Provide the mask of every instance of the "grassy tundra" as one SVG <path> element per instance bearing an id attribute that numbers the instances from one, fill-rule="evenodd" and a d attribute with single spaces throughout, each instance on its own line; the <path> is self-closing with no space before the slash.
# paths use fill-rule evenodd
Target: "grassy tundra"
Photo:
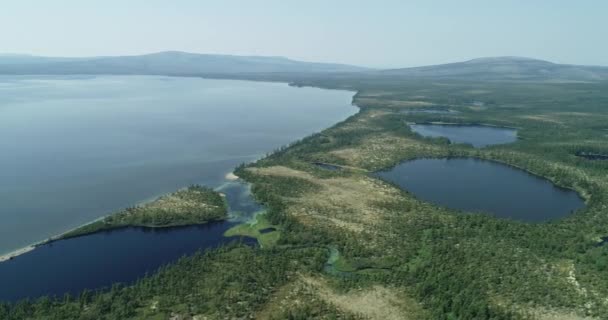
<path id="1" fill-rule="evenodd" d="M 64 234 L 61 238 L 69 238 L 118 228 L 134 226 L 156 228 L 181 226 L 198 224 L 227 219 L 227 206 L 222 196 L 212 189 L 200 186 L 191 186 L 185 189 L 160 197 L 151 202 L 112 214 L 98 221 L 86 225 Z"/>
<path id="2" fill-rule="evenodd" d="M 132 286 L 57 300 L 44 299 L 0 307 L 0 319 L 70 318 L 79 319 L 230 319 L 234 318 L 289 319 L 605 319 L 608 312 L 608 246 L 597 246 L 599 239 L 608 235 L 608 161 L 584 159 L 576 153 L 608 154 L 608 82 L 565 82 L 420 80 L 360 78 L 301 79 L 294 84 L 358 90 L 353 102 L 362 110 L 342 123 L 281 149 L 255 163 L 239 167 L 235 173 L 253 185 L 253 193 L 267 208 L 263 223 L 281 230 L 262 249 L 234 245 L 180 260 Z M 547 223 L 531 224 L 476 214 L 465 215 L 421 201 L 394 186 L 371 177 L 369 173 L 412 158 L 449 156 L 477 157 L 502 162 L 541 175 L 559 185 L 578 191 L 586 199 L 586 207 L 567 218 Z M 518 128 L 518 142 L 478 149 L 440 139 L 423 138 L 409 130 L 405 122 L 443 122 L 469 124 L 485 124 Z M 402 112 L 406 110 L 449 107 L 459 113 L 439 114 Z M 332 171 L 314 166 L 315 161 L 338 165 L 343 169 Z M 118 221 L 143 221 L 125 213 Z M 239 233 L 259 232 L 242 225 Z"/>

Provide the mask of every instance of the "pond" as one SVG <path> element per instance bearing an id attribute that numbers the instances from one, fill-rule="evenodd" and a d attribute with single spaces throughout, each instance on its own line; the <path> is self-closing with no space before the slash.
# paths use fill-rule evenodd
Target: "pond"
<path id="1" fill-rule="evenodd" d="M 260 229 L 259 232 L 261 234 L 265 234 L 270 233 L 276 231 L 277 231 L 277 229 L 273 227 L 267 227 L 269 228 Z"/>
<path id="2" fill-rule="evenodd" d="M 338 171 L 342 169 L 342 167 L 335 165 L 319 162 L 315 162 L 314 165 L 322 169 L 328 170 L 331 171 Z"/>
<path id="3" fill-rule="evenodd" d="M 464 125 L 442 124 L 409 124 L 411 130 L 425 137 L 444 137 L 450 140 L 451 143 L 462 143 L 471 144 L 473 147 L 480 148 L 492 145 L 511 143 L 517 141 L 517 130 L 515 129 L 480 125 Z"/>
<path id="4" fill-rule="evenodd" d="M 589 152 L 576 152 L 576 156 L 590 160 L 608 160 L 608 154 L 604 154 Z"/>
<path id="5" fill-rule="evenodd" d="M 456 114 L 460 113 L 459 111 L 450 109 L 448 108 L 416 108 L 418 109 L 413 109 L 403 110 L 399 113 L 408 114 Z"/>
<path id="6" fill-rule="evenodd" d="M 402 163 L 388 170 L 375 173 L 377 177 L 394 183 L 422 200 L 453 209 L 470 212 L 484 212 L 498 217 L 528 222 L 542 222 L 562 218 L 583 207 L 584 203 L 583 199 L 574 191 L 558 187 L 549 181 L 516 168 L 496 162 L 470 158 L 447 158 L 443 159 L 419 159 Z"/>
<path id="7" fill-rule="evenodd" d="M 601 237 L 599 242 L 595 245 L 598 247 L 605 245 L 608 243 L 608 237 Z"/>

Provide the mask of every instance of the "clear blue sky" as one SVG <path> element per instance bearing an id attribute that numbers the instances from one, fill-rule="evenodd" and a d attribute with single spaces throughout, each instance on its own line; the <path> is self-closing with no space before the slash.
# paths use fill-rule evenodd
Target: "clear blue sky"
<path id="1" fill-rule="evenodd" d="M 487 0 L 428 0 L 424 1 L 390 0 L 240 0 L 2 0 L 0 7 L 0 52 L 59 56 L 123 55 L 175 50 L 195 52 L 258 55 L 279 55 L 301 60 L 339 62 L 379 67 L 415 66 L 464 60 L 477 57 L 512 55 L 540 58 L 562 63 L 608 65 L 608 0 L 513 0 L 509 1 Z"/>

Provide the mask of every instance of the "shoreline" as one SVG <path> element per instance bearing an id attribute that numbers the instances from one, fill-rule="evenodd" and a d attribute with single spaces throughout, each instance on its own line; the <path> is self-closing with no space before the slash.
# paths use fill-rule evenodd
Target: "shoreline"
<path id="1" fill-rule="evenodd" d="M 106 218 L 106 217 L 110 215 L 106 215 L 96 219 L 68 230 L 45 239 L 26 246 L 12 251 L 2 255 L 0 255 L 0 263 L 4 262 L 9 261 L 21 255 L 25 254 L 34 250 L 40 246 L 56 241 L 61 240 L 63 236 L 73 231 Z"/>
<path id="2" fill-rule="evenodd" d="M 36 249 L 39 244 L 35 244 L 25 247 L 21 248 L 0 256 L 0 263 L 12 260 L 16 257 Z"/>
<path id="3" fill-rule="evenodd" d="M 45 239 L 26 246 L 16 249 L 5 254 L 0 255 L 0 263 L 6 262 L 11 260 L 17 257 L 32 251 L 41 246 L 55 241 L 62 240 L 64 236 L 70 233 L 83 227 L 94 223 L 102 220 L 116 213 L 116 212 L 105 215 L 98 218 L 55 235 Z M 141 201 L 138 201 L 136 205 L 141 205 L 152 202 L 161 197 L 165 195 L 171 194 L 172 193 L 167 193 L 155 197 L 146 199 Z M 236 180 L 241 179 L 231 171 L 225 175 L 225 179 L 229 182 L 238 181 Z M 183 187 L 176 190 L 177 191 L 182 190 L 188 187 Z M 154 228 L 162 228 L 166 226 L 156 227 Z M 189 226 L 187 225 L 179 225 L 182 226 Z M 171 227 L 170 225 L 165 227 Z"/>
<path id="4" fill-rule="evenodd" d="M 225 175 L 225 179 L 228 181 L 235 181 L 239 179 L 241 178 L 239 177 L 235 174 L 233 173 L 235 172 L 230 172 Z"/>
<path id="5" fill-rule="evenodd" d="M 212 75 L 163 75 L 167 77 L 188 78 L 195 78 L 232 81 L 243 81 L 275 83 L 279 83 L 284 84 L 290 87 L 304 87 L 315 88 L 323 90 L 332 90 L 352 92 L 354 93 L 351 99 L 351 105 L 358 109 L 354 114 L 360 113 L 363 108 L 355 103 L 355 98 L 360 91 L 352 88 L 337 88 L 328 86 L 309 84 L 302 84 L 297 81 L 287 81 L 283 79 L 265 79 L 230 77 L 215 77 Z M 0 263 L 8 261 L 34 250 L 38 247 L 62 239 L 65 235 L 83 227 L 102 220 L 115 213 L 115 212 L 110 213 L 93 220 L 65 231 L 61 233 L 18 249 L 0 255 Z M 235 182 L 241 178 L 232 171 L 223 176 L 227 182 Z M 152 198 L 145 199 L 136 203 L 137 206 L 151 202 L 160 197 L 170 193 L 166 193 Z M 49 75 L 37 74 L 35 76 L 58 76 L 53 74 Z M 187 186 L 177 189 L 180 190 L 187 187 Z M 329 127 L 337 125 L 335 123 Z M 130 76 L 128 75 L 118 75 L 121 76 Z M 342 120 L 336 123 L 338 123 L 346 120 Z M 67 76 L 75 76 L 75 74 Z M 153 76 L 151 75 L 143 75 L 146 76 Z"/>

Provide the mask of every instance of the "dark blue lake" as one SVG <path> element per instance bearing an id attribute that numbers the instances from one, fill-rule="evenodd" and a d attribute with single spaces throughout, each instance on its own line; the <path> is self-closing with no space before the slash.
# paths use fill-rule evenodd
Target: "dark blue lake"
<path id="1" fill-rule="evenodd" d="M 251 218 L 256 213 L 264 208 L 251 197 L 250 185 L 237 181 L 231 181 L 224 184 L 217 189 L 224 194 L 228 203 L 230 220 L 194 226 L 167 228 L 152 228 L 130 227 L 52 242 L 38 247 L 34 250 L 7 261 L 0 263 L 0 301 L 11 301 L 28 297 L 34 298 L 46 295 L 62 296 L 66 293 L 77 294 L 85 289 L 95 290 L 108 287 L 115 283 L 129 284 L 164 265 L 177 260 L 178 258 L 234 241 L 240 241 L 250 246 L 258 243 L 254 238 L 228 238 L 223 236 L 224 232 L 237 223 Z"/>
<path id="2" fill-rule="evenodd" d="M 444 137 L 450 140 L 451 143 L 466 143 L 478 148 L 499 144 L 511 143 L 517 141 L 517 130 L 509 128 L 496 127 L 476 125 L 456 125 L 434 124 L 411 124 L 410 127 L 413 131 L 425 137 Z"/>
<path id="3" fill-rule="evenodd" d="M 448 159 L 419 159 L 402 163 L 389 170 L 377 172 L 375 175 L 382 179 L 392 182 L 411 193 L 422 200 L 450 208 L 470 212 L 485 212 L 499 217 L 529 222 L 541 222 L 561 218 L 584 206 L 584 201 L 576 192 L 556 186 L 548 180 L 530 174 L 522 170 L 496 162 L 469 158 L 452 158 Z"/>
<path id="4" fill-rule="evenodd" d="M 77 294 L 85 289 L 98 289 L 110 286 L 114 283 L 130 283 L 185 255 L 190 255 L 200 250 L 214 247 L 233 241 L 242 241 L 251 245 L 256 243 L 256 239 L 246 238 L 223 238 L 223 233 L 235 223 L 218 222 L 204 225 L 162 229 L 136 228 L 127 228 L 59 241 L 44 245 L 26 254 L 0 264 L 0 300 L 11 301 L 29 297 L 34 298 L 46 295 L 62 296 L 66 293 Z"/>

